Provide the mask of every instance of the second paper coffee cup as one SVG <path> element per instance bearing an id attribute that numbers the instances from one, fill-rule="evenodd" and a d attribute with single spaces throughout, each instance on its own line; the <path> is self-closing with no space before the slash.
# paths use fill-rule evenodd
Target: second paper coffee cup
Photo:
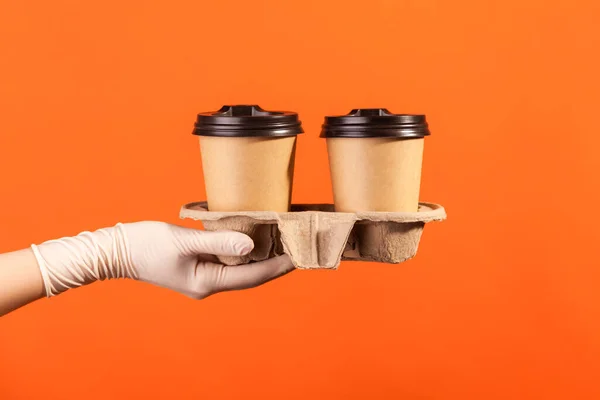
<path id="1" fill-rule="evenodd" d="M 223 106 L 219 111 L 198 114 L 194 134 L 199 136 L 208 207 L 214 211 L 268 211 L 285 212 L 289 210 L 293 178 L 296 139 L 297 135 L 303 132 L 297 113 L 282 111 L 266 111 L 256 105 Z"/>
<path id="2" fill-rule="evenodd" d="M 335 207 L 338 212 L 378 211 L 401 212 L 414 212 L 418 210 L 424 137 L 430 135 L 429 129 L 424 115 L 414 115 L 394 114 L 385 109 L 354 109 L 348 115 L 326 117 L 321 136 L 326 138 L 330 165 Z"/>

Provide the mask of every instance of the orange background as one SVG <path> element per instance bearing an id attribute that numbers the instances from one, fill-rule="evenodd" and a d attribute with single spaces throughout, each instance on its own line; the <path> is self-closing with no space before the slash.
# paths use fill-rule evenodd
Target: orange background
<path id="1" fill-rule="evenodd" d="M 437 1 L 433 0 L 309 1 L 41 1 L 1 0 L 0 5 L 0 154 L 1 166 L 0 251 L 16 250 L 35 242 L 128 221 L 152 219 L 177 223 L 180 204 L 205 198 L 197 142 L 190 132 L 196 114 L 229 103 L 257 103 L 268 109 L 289 109 L 299 112 L 307 134 L 300 136 L 293 199 L 297 202 L 328 202 L 332 200 L 325 143 L 317 137 L 324 114 L 347 113 L 351 108 L 384 106 L 395 112 L 426 112 L 433 134 L 427 140 L 421 199 L 444 204 L 450 220 L 426 227 L 418 258 L 401 265 L 344 262 L 338 271 L 298 271 L 256 290 L 218 295 L 198 303 L 170 291 L 131 281 L 104 282 L 38 302 L 0 319 L 0 399 L 207 398 L 329 399 L 376 398 L 435 399 L 600 399 L 600 281 L 597 221 L 600 126 L 599 4 L 595 1 Z"/>

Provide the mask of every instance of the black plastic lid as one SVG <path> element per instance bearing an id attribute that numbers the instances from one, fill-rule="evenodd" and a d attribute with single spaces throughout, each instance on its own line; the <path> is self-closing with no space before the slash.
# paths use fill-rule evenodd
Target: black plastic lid
<path id="1" fill-rule="evenodd" d="M 320 137 L 329 138 L 375 138 L 383 137 L 412 139 L 410 138 L 422 138 L 430 135 L 430 133 L 425 115 L 398 114 L 394 114 L 383 108 L 377 109 L 354 109 L 349 114 L 341 116 L 327 116 L 323 125 Z"/>
<path id="2" fill-rule="evenodd" d="M 279 137 L 292 136 L 303 133 L 300 120 L 299 121 L 297 113 L 285 111 L 265 111 L 257 105 L 235 105 L 231 106 L 223 106 L 219 111 L 198 113 L 193 135 L 206 136 L 235 137 Z"/>

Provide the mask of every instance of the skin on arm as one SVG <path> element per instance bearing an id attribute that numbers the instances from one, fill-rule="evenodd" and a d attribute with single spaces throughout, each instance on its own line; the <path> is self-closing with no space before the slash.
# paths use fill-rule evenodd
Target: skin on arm
<path id="1" fill-rule="evenodd" d="M 0 254 L 0 316 L 4 315 L 16 309 L 41 298 L 45 296 L 45 290 L 42 276 L 35 257 L 31 249 L 25 249 L 4 254 Z"/>

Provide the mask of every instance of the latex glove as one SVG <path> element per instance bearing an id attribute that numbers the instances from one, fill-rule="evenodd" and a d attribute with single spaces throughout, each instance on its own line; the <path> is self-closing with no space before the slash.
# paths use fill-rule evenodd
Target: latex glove
<path id="1" fill-rule="evenodd" d="M 287 273 L 294 269 L 288 256 L 282 256 L 259 262 L 237 266 L 225 266 L 219 263 L 215 255 L 232 256 L 248 254 L 253 248 L 253 241 L 244 234 L 230 231 L 212 232 L 189 229 L 160 222 L 140 222 L 128 224 L 118 224 L 114 227 L 102 229 L 92 232 L 84 232 L 76 236 L 53 240 L 32 247 L 40 268 L 48 297 L 98 280 L 121 278 L 135 279 L 171 289 L 193 298 L 200 299 L 221 291 L 244 289 L 254 287 Z"/>

